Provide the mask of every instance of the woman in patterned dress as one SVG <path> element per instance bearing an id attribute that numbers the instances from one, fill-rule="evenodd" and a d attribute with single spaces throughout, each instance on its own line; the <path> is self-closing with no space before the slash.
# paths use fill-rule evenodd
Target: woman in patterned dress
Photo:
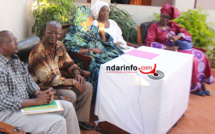
<path id="1" fill-rule="evenodd" d="M 68 53 L 71 55 L 76 53 L 83 54 L 92 55 L 93 59 L 90 64 L 88 69 L 91 73 L 89 77 L 87 79 L 93 86 L 94 90 L 93 95 L 93 99 L 95 99 L 97 90 L 97 84 L 98 76 L 100 65 L 112 59 L 117 57 L 122 54 L 123 54 L 123 51 L 117 46 L 112 43 L 113 39 L 109 34 L 104 31 L 104 26 L 101 22 L 98 29 L 97 27 L 92 25 L 93 19 L 91 12 L 89 8 L 85 6 L 81 6 L 83 7 L 77 7 L 74 12 L 72 22 L 73 25 L 70 27 L 68 32 L 62 42 L 63 42 L 66 47 Z M 76 61 L 74 62 L 81 67 L 82 67 L 82 63 L 80 59 L 76 59 L 72 59 Z"/>
<path id="2" fill-rule="evenodd" d="M 155 22 L 150 25 L 148 31 L 146 41 L 146 45 L 149 46 L 156 48 L 170 50 L 175 50 L 179 48 L 175 44 L 178 40 L 181 41 L 186 41 L 187 43 L 192 42 L 192 38 L 189 32 L 188 32 L 183 28 L 173 21 L 170 20 L 175 19 L 180 15 L 180 13 L 177 8 L 168 4 L 165 4 L 161 9 L 160 20 L 159 22 Z M 185 47 L 181 50 L 180 47 L 178 51 L 184 53 L 193 54 L 193 65 L 192 78 L 190 91 L 196 94 L 201 96 L 210 95 L 208 91 L 205 88 L 204 82 L 205 83 L 210 84 L 214 82 L 214 79 L 211 72 L 211 68 L 207 58 L 205 54 L 201 51 L 200 50 L 189 47 Z"/>

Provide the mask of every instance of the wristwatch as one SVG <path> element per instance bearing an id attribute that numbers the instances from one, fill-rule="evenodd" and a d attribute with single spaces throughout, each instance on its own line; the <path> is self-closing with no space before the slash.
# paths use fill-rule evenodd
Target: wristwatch
<path id="1" fill-rule="evenodd" d="M 88 53 L 93 53 L 92 48 L 88 48 Z"/>

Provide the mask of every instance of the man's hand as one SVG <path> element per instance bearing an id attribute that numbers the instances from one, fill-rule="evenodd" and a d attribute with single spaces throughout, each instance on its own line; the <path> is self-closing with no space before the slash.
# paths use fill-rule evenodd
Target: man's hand
<path id="1" fill-rule="evenodd" d="M 98 48 L 92 48 L 93 53 L 97 53 L 100 54 L 104 53 L 102 49 Z"/>
<path id="2" fill-rule="evenodd" d="M 85 80 L 80 74 L 76 74 L 75 77 L 75 79 L 65 79 L 64 85 L 68 86 L 75 85 L 75 83 L 79 82 L 81 85 L 85 84 Z"/>
<path id="3" fill-rule="evenodd" d="M 75 80 L 81 84 L 81 85 L 85 84 L 85 80 L 80 74 L 76 74 L 75 76 Z"/>
<path id="4" fill-rule="evenodd" d="M 82 84 L 76 80 L 75 81 L 74 85 L 80 92 L 81 95 L 85 90 L 85 81 L 84 84 Z"/>
<path id="5" fill-rule="evenodd" d="M 50 101 L 49 99 L 49 104 L 52 103 L 53 99 L 54 101 L 54 96 L 56 92 L 56 90 L 51 87 L 52 88 L 46 89 L 49 90 L 49 94 L 52 94 Z"/>
<path id="6" fill-rule="evenodd" d="M 38 105 L 43 105 L 44 104 L 51 103 L 53 101 L 54 93 L 51 92 L 52 89 L 49 89 L 38 93 L 37 96 L 36 101 Z"/>

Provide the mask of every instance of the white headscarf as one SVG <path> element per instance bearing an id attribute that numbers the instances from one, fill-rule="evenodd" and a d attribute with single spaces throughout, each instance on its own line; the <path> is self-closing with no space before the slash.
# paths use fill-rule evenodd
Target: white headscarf
<path id="1" fill-rule="evenodd" d="M 110 13 L 110 8 L 108 4 L 108 3 L 101 1 L 97 1 L 91 6 L 90 10 L 91 8 L 92 15 L 96 18 L 94 19 L 98 19 L 98 15 L 101 8 L 106 5 L 107 7 L 108 5 L 109 11 Z"/>

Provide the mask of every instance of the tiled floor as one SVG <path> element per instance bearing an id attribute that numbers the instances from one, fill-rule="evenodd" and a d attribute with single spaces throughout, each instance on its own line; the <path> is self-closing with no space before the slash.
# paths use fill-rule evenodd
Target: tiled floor
<path id="1" fill-rule="evenodd" d="M 212 85 L 206 85 L 207 90 L 209 90 L 211 94 L 211 96 L 207 96 L 203 97 L 192 94 L 190 94 L 190 97 L 188 109 L 185 113 L 185 114 L 178 122 L 176 126 L 169 131 L 169 134 L 215 134 L 215 84 L 210 84 Z M 100 134 L 94 130 L 90 131 L 85 131 L 81 130 L 81 134 Z M 96 118 L 92 113 L 91 116 L 91 120 L 90 124 L 94 124 L 92 120 L 96 120 Z M 215 69 L 214 71 L 214 77 L 215 75 Z M 93 105 L 92 110 L 94 107 Z"/>

